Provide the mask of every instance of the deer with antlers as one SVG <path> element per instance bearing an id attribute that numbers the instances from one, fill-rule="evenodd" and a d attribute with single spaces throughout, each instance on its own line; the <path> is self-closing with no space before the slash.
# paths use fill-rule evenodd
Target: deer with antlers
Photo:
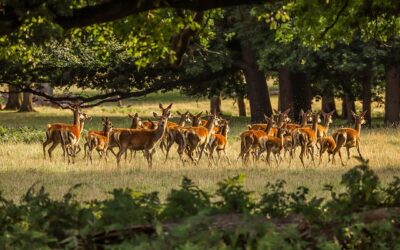
<path id="1" fill-rule="evenodd" d="M 100 161 L 104 156 L 106 163 L 107 161 L 107 152 L 110 139 L 110 134 L 112 130 L 113 126 L 112 127 L 112 122 L 106 117 L 107 118 L 102 118 L 103 128 L 102 135 L 93 133 L 88 136 L 87 140 L 88 148 L 87 153 L 91 163 L 92 165 L 92 152 L 95 148 L 96 150 L 100 156 Z"/>
<path id="2" fill-rule="evenodd" d="M 152 167 L 153 157 L 155 151 L 155 147 L 162 142 L 161 141 L 165 134 L 167 130 L 167 123 L 170 116 L 169 110 L 163 114 L 165 115 L 160 116 L 155 112 L 153 113 L 154 117 L 158 120 L 157 129 L 132 129 L 115 132 L 114 134 L 117 139 L 120 149 L 116 157 L 117 159 L 117 165 L 120 166 L 120 162 L 121 156 L 125 153 L 127 149 L 131 149 L 136 151 L 140 150 L 143 151 L 147 161 L 150 168 Z"/>
<path id="3" fill-rule="evenodd" d="M 249 130 L 245 131 L 240 134 L 241 142 L 241 150 L 239 154 L 238 159 L 241 157 L 243 162 L 247 162 L 249 158 L 251 150 L 252 152 L 253 150 L 253 160 L 258 159 L 259 141 L 259 139 L 263 136 L 268 136 L 272 127 L 273 127 L 274 121 L 272 117 L 270 119 L 268 116 L 264 115 L 264 117 L 267 122 L 267 127 L 263 130 Z"/>
<path id="4" fill-rule="evenodd" d="M 348 159 L 350 159 L 350 148 L 356 147 L 357 150 L 360 158 L 364 159 L 361 154 L 360 149 L 360 144 L 361 128 L 362 124 L 365 124 L 365 120 L 364 117 L 367 111 L 362 112 L 358 115 L 352 111 L 351 112 L 355 120 L 355 125 L 354 129 L 352 128 L 341 128 L 336 130 L 332 135 L 332 136 L 335 140 L 336 144 L 336 146 L 333 152 L 333 161 L 336 154 L 338 152 L 341 159 L 341 155 L 340 151 L 342 147 L 346 147 Z M 342 160 L 342 165 L 344 165 L 343 162 Z"/>
<path id="5" fill-rule="evenodd" d="M 64 154 L 64 157 L 66 152 L 68 157 L 77 155 L 76 149 L 79 145 L 79 142 L 81 138 L 81 134 L 84 128 L 84 122 L 91 119 L 89 116 L 80 111 L 78 104 L 74 107 L 68 107 L 73 111 L 74 117 L 74 123 L 70 124 L 58 123 L 48 124 L 46 130 L 46 139 L 43 143 L 43 151 L 44 159 L 46 159 L 46 148 L 51 142 L 52 144 L 48 150 L 48 154 L 51 161 L 52 158 L 52 152 L 56 147 L 56 146 L 61 143 Z"/>

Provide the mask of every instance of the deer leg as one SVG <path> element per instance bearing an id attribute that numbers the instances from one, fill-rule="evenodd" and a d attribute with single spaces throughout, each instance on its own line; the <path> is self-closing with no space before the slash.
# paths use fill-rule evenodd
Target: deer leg
<path id="1" fill-rule="evenodd" d="M 362 155 L 361 155 L 359 143 L 357 143 L 356 146 L 357 151 L 358 151 L 359 156 L 363 161 L 364 159 Z"/>
<path id="2" fill-rule="evenodd" d="M 315 166 L 314 153 L 314 149 L 315 151 L 313 144 L 309 149 L 309 153 L 311 154 L 311 158 L 314 166 Z"/>
<path id="3" fill-rule="evenodd" d="M 344 166 L 346 165 L 344 164 L 342 158 L 341 151 L 339 151 L 339 156 L 343 167 Z"/>
<path id="4" fill-rule="evenodd" d="M 301 162 L 303 166 L 304 167 L 305 167 L 304 160 L 304 154 L 306 150 L 305 146 L 302 145 L 301 147 L 300 158 Z"/>
<path id="5" fill-rule="evenodd" d="M 45 149 L 46 151 L 46 146 L 52 142 L 48 139 L 47 138 L 45 142 L 43 142 L 43 158 L 46 159 L 46 154 Z"/>
<path id="6" fill-rule="evenodd" d="M 347 153 L 348 159 L 349 161 L 350 159 L 350 147 L 346 146 Z"/>
<path id="7" fill-rule="evenodd" d="M 124 154 L 126 152 L 127 148 L 128 147 L 125 147 L 121 146 L 120 150 L 116 156 L 117 160 L 117 167 L 120 167 L 120 162 L 122 154 Z"/>
<path id="8" fill-rule="evenodd" d="M 53 143 L 48 150 L 48 153 L 50 161 L 52 160 L 52 152 L 59 143 L 60 142 L 53 142 Z"/>

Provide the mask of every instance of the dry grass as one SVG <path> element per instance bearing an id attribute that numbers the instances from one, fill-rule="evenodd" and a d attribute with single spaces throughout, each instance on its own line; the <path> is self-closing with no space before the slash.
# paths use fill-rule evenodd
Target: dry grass
<path id="1" fill-rule="evenodd" d="M 79 183 L 86 184 L 77 191 L 79 200 L 101 199 L 107 197 L 107 192 L 115 188 L 129 187 L 142 191 L 159 191 L 161 198 L 165 198 L 170 189 L 178 187 L 183 176 L 188 176 L 206 190 L 213 192 L 216 188 L 216 183 L 227 177 L 242 173 L 246 175 L 246 188 L 260 193 L 268 181 L 274 181 L 278 179 L 285 179 L 289 190 L 293 190 L 299 186 L 306 186 L 310 188 L 311 195 L 323 196 L 327 194 L 322 189 L 324 184 L 338 185 L 341 175 L 351 167 L 357 164 L 356 160 L 352 159 L 348 162 L 346 167 L 327 165 L 325 155 L 324 162 L 321 166 L 314 166 L 310 164 L 305 168 L 301 167 L 300 161 L 296 158 L 290 166 L 287 160 L 278 167 L 274 164 L 267 166 L 263 161 L 255 165 L 244 166 L 236 160 L 239 150 L 238 134 L 244 129 L 248 120 L 232 116 L 231 127 L 229 156 L 233 164 L 229 165 L 225 162 L 210 167 L 206 159 L 197 166 L 190 164 L 184 166 L 177 160 L 176 147 L 172 152 L 172 158 L 165 164 L 163 160 L 163 155 L 158 149 L 153 169 L 149 169 L 141 153 L 131 162 L 124 163 L 119 170 L 116 165 L 114 156 L 110 155 L 108 164 L 96 160 L 94 165 L 88 165 L 82 158 L 82 154 L 79 155 L 75 165 L 67 165 L 62 158 L 60 148 L 54 151 L 55 158 L 53 162 L 43 160 L 42 145 L 38 143 L 30 144 L 19 143 L 15 144 L 0 144 L 0 158 L 2 163 L 0 167 L 0 188 L 6 197 L 16 200 L 34 183 L 38 182 L 44 185 L 52 196 L 59 198 L 73 185 Z M 394 176 L 400 176 L 399 161 L 400 131 L 392 129 L 377 129 L 369 130 L 363 129 L 362 134 L 362 152 L 365 158 L 370 159 L 370 165 L 378 174 L 383 182 L 391 181 Z M 3 112 L 0 116 L 0 125 L 16 126 L 29 126 L 35 128 L 44 128 L 47 122 L 71 121 L 71 115 L 69 111 L 62 111 L 49 108 L 38 108 L 39 112 L 32 114 L 18 114 L 11 112 Z M 138 111 L 142 115 L 149 115 L 152 111 L 157 110 L 157 105 L 154 101 L 133 102 L 131 107 L 119 108 L 112 106 L 94 108 L 86 111 L 95 118 L 87 127 L 94 128 L 99 128 L 100 124 L 99 120 L 101 116 L 109 116 L 116 126 L 129 126 L 126 114 Z M 182 100 L 175 102 L 174 111 L 179 110 L 184 111 L 188 109 L 194 112 L 208 109 L 208 102 L 201 99 L 198 103 Z M 232 101 L 227 100 L 223 102 L 224 112 L 236 115 L 236 107 L 232 107 Z M 276 97 L 272 100 L 276 104 Z"/>

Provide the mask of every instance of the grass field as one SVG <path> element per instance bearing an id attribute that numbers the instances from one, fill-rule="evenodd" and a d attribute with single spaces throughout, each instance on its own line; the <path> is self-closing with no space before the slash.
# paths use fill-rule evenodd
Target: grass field
<path id="1" fill-rule="evenodd" d="M 77 191 L 78 199 L 83 200 L 101 199 L 107 197 L 107 192 L 115 188 L 129 187 L 141 191 L 160 191 L 160 198 L 165 198 L 170 189 L 178 187 L 183 176 L 187 176 L 195 181 L 201 187 L 208 191 L 216 190 L 216 183 L 224 178 L 242 173 L 246 176 L 246 188 L 260 193 L 268 181 L 274 181 L 278 179 L 286 179 L 288 190 L 293 190 L 299 186 L 306 186 L 310 188 L 311 195 L 323 196 L 327 195 L 322 189 L 324 184 L 338 185 L 342 174 L 357 163 L 355 159 L 351 159 L 345 166 L 326 164 L 326 157 L 320 167 L 310 164 L 303 169 L 297 157 L 290 166 L 287 160 L 278 167 L 274 164 L 267 166 L 264 162 L 260 162 L 256 165 L 242 166 L 241 162 L 236 161 L 239 150 L 239 133 L 247 127 L 248 119 L 232 116 L 231 121 L 231 132 L 229 136 L 230 146 L 228 150 L 232 164 L 223 161 L 219 166 L 214 165 L 210 166 L 206 160 L 197 166 L 189 164 L 184 166 L 177 160 L 176 149 L 172 149 L 172 158 L 164 164 L 162 151 L 157 151 L 153 169 L 148 169 L 145 161 L 140 152 L 132 162 L 123 163 L 121 168 L 117 168 L 114 157 L 110 155 L 108 164 L 97 161 L 97 154 L 95 164 L 89 166 L 82 158 L 82 154 L 78 155 L 76 164 L 68 165 L 62 160 L 60 147 L 54 151 L 55 155 L 54 161 L 43 160 L 42 146 L 39 142 L 33 143 L 0 143 L 0 188 L 6 197 L 16 200 L 33 184 L 37 182 L 45 186 L 52 196 L 59 198 L 73 185 L 79 183 L 85 184 Z M 126 114 L 138 112 L 143 116 L 149 116 L 152 111 L 157 111 L 159 101 L 163 103 L 174 102 L 173 110 L 198 112 L 208 109 L 208 101 L 201 99 L 197 101 L 192 99 L 183 97 L 176 93 L 166 93 L 161 95 L 151 95 L 143 99 L 127 102 L 125 107 L 121 108 L 111 105 L 93 108 L 86 112 L 95 118 L 84 127 L 88 129 L 100 129 L 100 120 L 102 116 L 109 116 L 115 127 L 128 127 L 130 122 Z M 400 175 L 400 131 L 395 129 L 363 129 L 361 150 L 365 158 L 369 159 L 371 168 L 380 176 L 383 182 L 387 182 Z M 44 129 L 47 123 L 56 122 L 70 122 L 72 118 L 71 111 L 49 108 L 37 108 L 38 112 L 28 114 L 2 111 L 0 115 L 0 125 L 10 127 L 18 127 L 27 126 L 32 129 Z M 237 107 L 233 106 L 233 100 L 223 100 L 223 109 L 225 114 L 236 115 Z M 381 109 L 374 109 L 375 115 L 380 115 Z M 274 96 L 272 101 L 275 108 L 277 100 Z"/>

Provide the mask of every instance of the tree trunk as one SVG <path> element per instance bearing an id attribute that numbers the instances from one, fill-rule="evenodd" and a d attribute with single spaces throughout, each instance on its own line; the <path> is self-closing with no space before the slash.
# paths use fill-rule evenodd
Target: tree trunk
<path id="1" fill-rule="evenodd" d="M 371 71 L 367 70 L 362 77 L 361 81 L 362 87 L 362 104 L 363 111 L 367 111 L 365 116 L 364 117 L 365 120 L 368 127 L 371 127 L 371 101 L 372 95 L 371 91 L 373 76 Z"/>
<path id="2" fill-rule="evenodd" d="M 32 98 L 33 100 L 33 94 L 31 93 L 24 92 L 23 95 L 23 101 L 21 107 L 20 106 L 19 112 L 35 112 L 34 108 L 33 107 L 33 103 Z"/>
<path id="3" fill-rule="evenodd" d="M 327 94 L 322 96 L 322 105 L 321 110 L 326 113 L 333 111 L 331 110 L 336 110 L 336 106 L 334 97 L 332 92 L 332 94 Z M 332 116 L 333 118 L 337 118 L 337 112 L 334 112 Z"/>
<path id="4" fill-rule="evenodd" d="M 299 114 L 301 109 L 305 110 L 303 111 L 311 110 L 311 88 L 307 78 L 307 75 L 303 72 L 291 72 L 290 77 L 290 81 L 292 82 L 293 96 L 293 110 L 295 118 L 296 121 L 299 122 Z"/>
<path id="5" fill-rule="evenodd" d="M 385 109 L 385 123 L 389 125 L 394 123 L 398 123 L 400 120 L 400 83 L 400 71 L 399 67 L 395 66 L 391 66 L 386 69 L 386 86 Z"/>
<path id="6" fill-rule="evenodd" d="M 213 114 L 217 114 L 221 113 L 221 99 L 220 95 L 216 95 L 218 96 L 212 96 L 210 99 L 210 112 Z"/>
<path id="7" fill-rule="evenodd" d="M 256 57 L 254 50 L 251 48 L 249 44 L 245 44 L 242 42 L 241 46 L 242 58 L 244 65 L 242 69 L 244 74 L 247 85 L 248 97 L 250 103 L 251 119 L 251 123 L 265 122 L 264 115 L 272 116 L 272 109 L 265 75 L 263 71 L 259 69 L 257 64 Z"/>
<path id="8" fill-rule="evenodd" d="M 238 106 L 239 112 L 239 116 L 247 117 L 246 116 L 246 108 L 245 101 L 243 97 L 244 96 L 239 96 L 237 99 Z"/>
<path id="9" fill-rule="evenodd" d="M 354 99 L 351 97 L 347 95 L 344 95 L 342 98 L 342 117 L 350 122 L 353 122 L 354 119 L 351 113 L 351 111 L 355 111 L 355 106 Z"/>
<path id="10" fill-rule="evenodd" d="M 23 97 L 22 93 L 9 93 L 9 95 L 6 106 L 5 105 L 5 110 L 18 110 L 21 106 Z M 10 92 L 19 90 L 13 86 L 9 86 L 9 90 Z"/>
<path id="11" fill-rule="evenodd" d="M 290 108 L 290 112 L 289 115 L 293 120 L 295 117 L 293 107 L 293 91 L 292 84 L 288 67 L 283 67 L 279 69 L 279 90 L 278 107 L 279 111 L 283 111 L 289 108 Z"/>

